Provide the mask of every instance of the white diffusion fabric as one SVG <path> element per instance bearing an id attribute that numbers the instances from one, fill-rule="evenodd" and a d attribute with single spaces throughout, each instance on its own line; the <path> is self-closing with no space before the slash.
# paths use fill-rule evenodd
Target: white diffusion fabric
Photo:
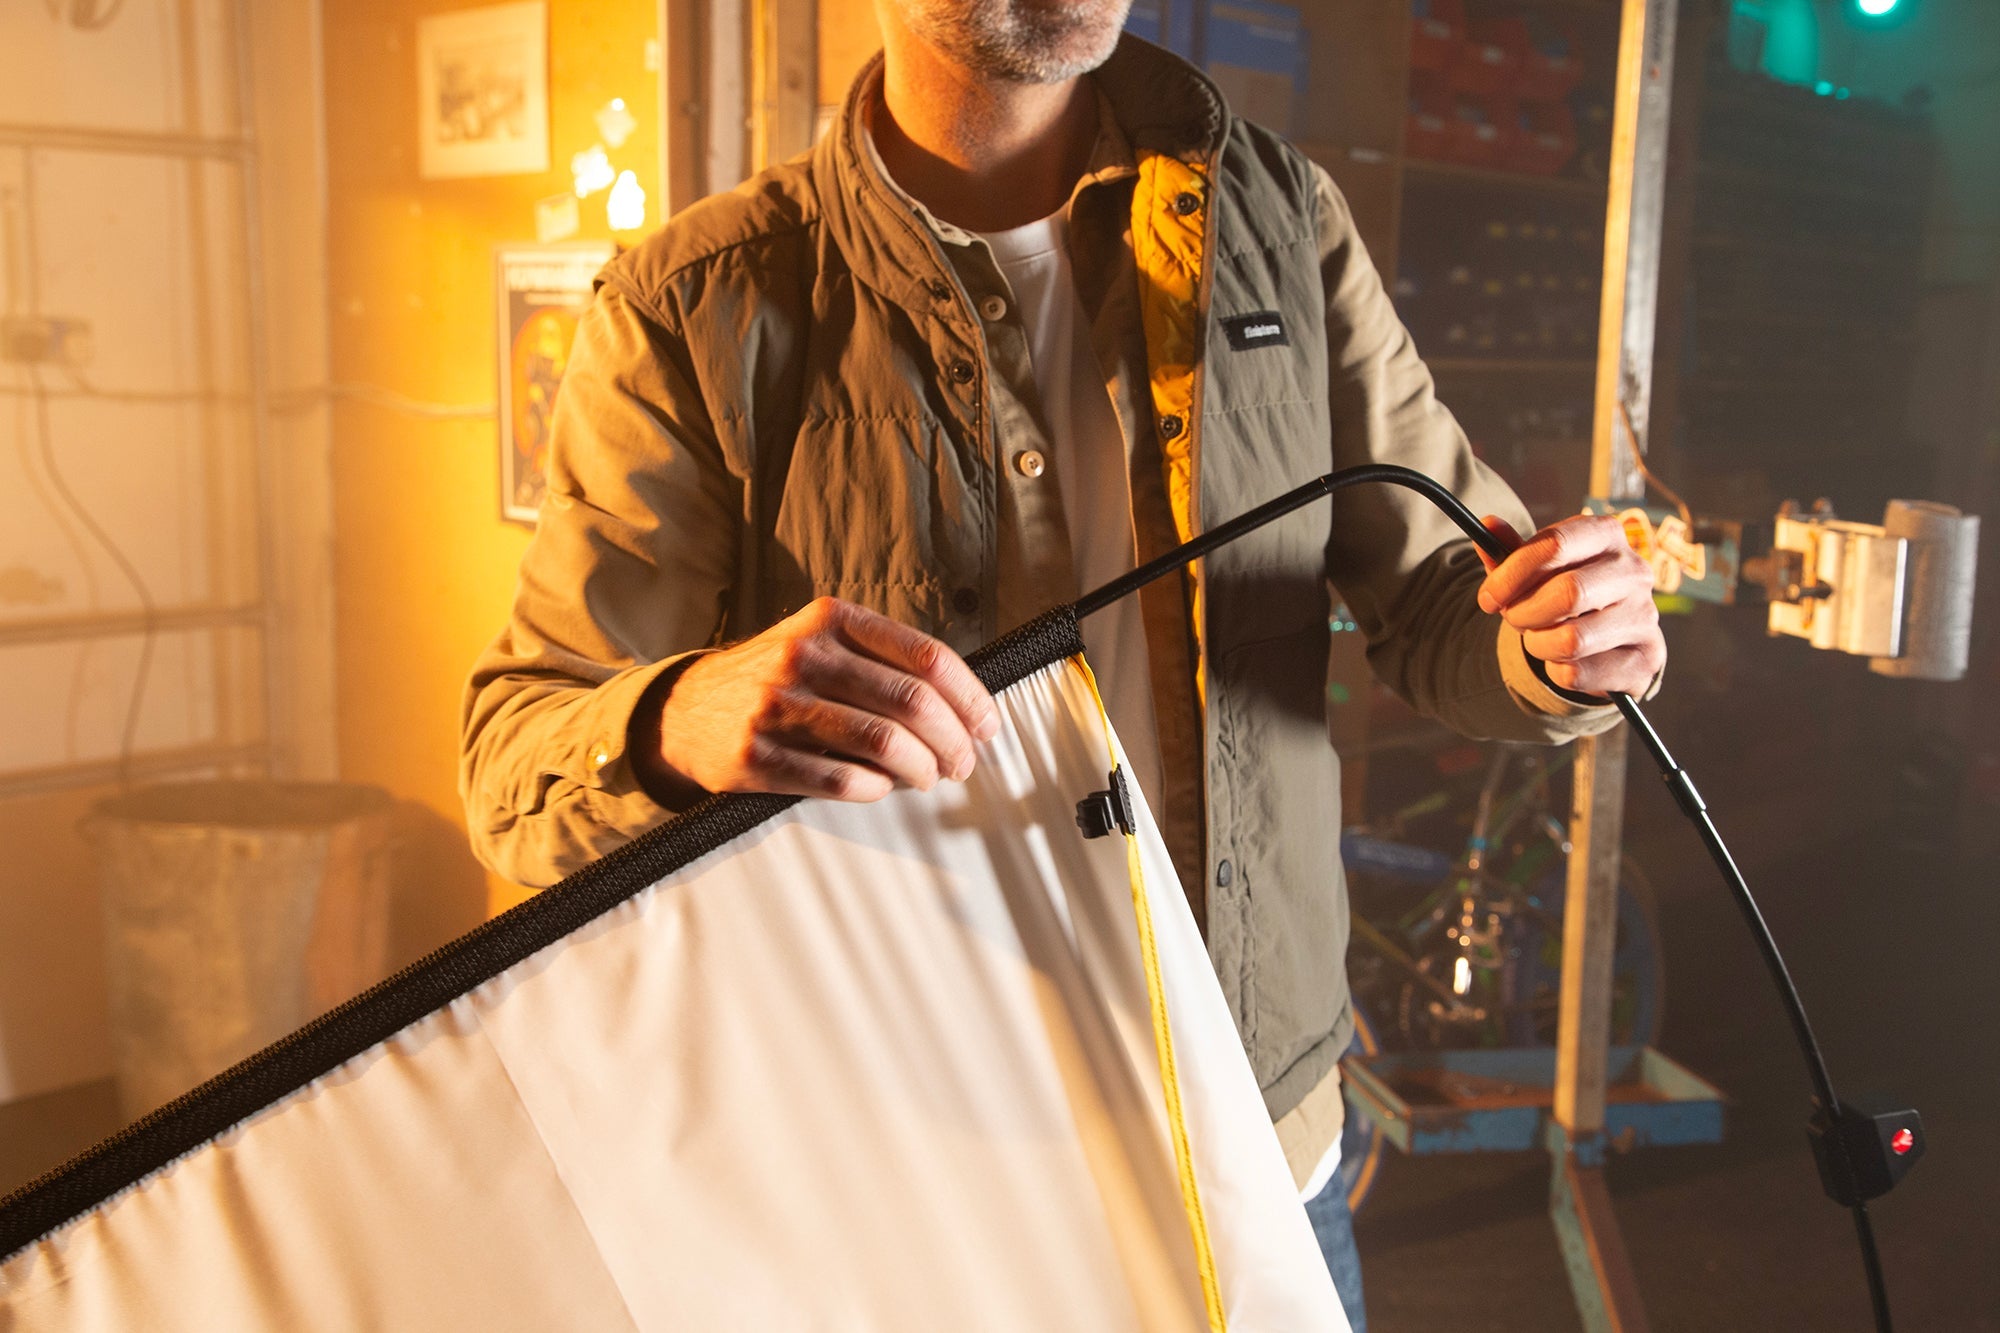
<path id="1" fill-rule="evenodd" d="M 808 801 L 764 822 L 0 1265 L 0 1328 L 217 1330 L 390 1328 L 752 1330 L 1201 1330 L 1211 1326 L 1189 1213 L 1196 1196 L 1229 1329 L 1338 1331 L 1347 1327 L 1159 834 L 1141 807 L 1136 848 L 1152 916 L 1195 1189 L 1177 1172 L 1123 837 L 1081 838 L 1074 803 L 1107 783 L 1107 734 L 1084 667 L 1070 660 L 1040 671 L 1000 695 L 1005 724 L 970 780 L 859 807 Z"/>

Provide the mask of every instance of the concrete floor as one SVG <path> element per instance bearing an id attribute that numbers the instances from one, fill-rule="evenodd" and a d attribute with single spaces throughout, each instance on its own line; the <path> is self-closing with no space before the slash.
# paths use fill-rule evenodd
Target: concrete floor
<path id="1" fill-rule="evenodd" d="M 1608 1176 L 1653 1325 L 1660 1330 L 1862 1330 L 1871 1326 L 1851 1223 L 1822 1193 L 1801 1131 L 1809 1109 L 1804 1072 L 1767 982 L 1727 906 L 1689 898 L 1665 905 L 1670 967 L 1706 947 L 1706 985 L 1676 991 L 1662 1047 L 1723 1087 L 1731 1096 L 1725 1142 L 1712 1147 L 1655 1150 L 1613 1160 Z M 2000 912 L 1990 891 L 1954 950 L 1966 965 L 1932 954 L 1927 967 L 1913 930 L 1889 930 L 1852 948 L 1778 924 L 1840 1087 L 1891 1090 L 1924 1112 L 1929 1154 L 1900 1189 L 1871 1208 L 1900 1328 L 1923 1330 L 2000 1330 L 2000 1154 L 2000 1090 L 1990 1036 L 1983 1049 L 1950 1042 L 1939 1021 L 1979 1013 L 1993 1022 L 1992 969 L 1967 956 L 2000 934 Z M 1548 1166 L 1543 1156 L 1406 1159 L 1392 1156 L 1356 1223 L 1376 1333 L 1439 1329 L 1556 1330 L 1578 1327 L 1546 1210 Z M 1903 967 L 1881 965 L 1900 944 L 1913 949 Z"/>
<path id="2" fill-rule="evenodd" d="M 1752 671 L 1734 709 L 1687 697 L 1652 710 L 1661 731 L 1705 792 L 1789 961 L 1842 1096 L 1884 1093 L 1924 1113 L 1928 1154 L 1902 1186 L 1871 1208 L 1899 1329 L 2000 1330 L 2000 812 L 1926 787 L 1953 756 L 1915 754 L 1897 741 L 1936 701 L 1888 693 L 1855 663 L 1789 643 L 1745 645 Z M 1654 779 L 1634 765 L 1626 842 L 1658 890 L 1669 981 L 1663 1049 L 1729 1094 L 1725 1142 L 1712 1147 L 1646 1150 L 1612 1161 L 1608 1176 L 1653 1327 L 1659 1330 L 1863 1330 L 1873 1327 L 1850 1217 L 1822 1194 L 1804 1138 L 1810 1087 L 1773 989 L 1718 876 Z M 1548 1161 L 1543 1155 L 1402 1159 L 1391 1150 L 1376 1191 L 1356 1220 L 1375 1333 L 1440 1330 L 1565 1330 L 1579 1327 L 1546 1212 Z"/>

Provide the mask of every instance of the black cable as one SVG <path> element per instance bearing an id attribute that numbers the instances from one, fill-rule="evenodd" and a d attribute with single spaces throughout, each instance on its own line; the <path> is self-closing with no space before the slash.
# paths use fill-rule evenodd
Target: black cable
<path id="1" fill-rule="evenodd" d="M 1865 1199 L 1853 1204 L 1851 1210 L 1867 1276 L 1871 1303 L 1877 1328 L 1882 1333 L 1891 1333 L 1893 1326 L 1885 1280 Z"/>
<path id="2" fill-rule="evenodd" d="M 1681 811 L 1693 825 L 1741 910 L 1783 1004 L 1825 1116 L 1837 1118 L 1840 1108 L 1829 1072 L 1800 997 L 1775 940 L 1743 876 L 1691 779 L 1675 760 L 1635 700 L 1622 693 L 1598 696 L 1565 689 L 1548 680 L 1544 664 L 1530 655 L 1529 662 L 1543 682 L 1567 701 L 1596 706 L 1615 705 L 1658 768 Z M 1378 464 L 1353 467 L 1318 477 L 1195 538 L 1080 598 L 1074 607 L 1079 618 L 1090 615 L 1153 581 L 1316 499 L 1361 484 L 1390 484 L 1414 491 L 1431 501 L 1494 561 L 1504 560 L 1512 551 L 1505 541 L 1482 524 L 1451 490 L 1429 476 L 1404 467 Z M 1885 1281 L 1864 1200 L 1851 1205 L 1877 1327 L 1883 1333 L 1892 1329 Z"/>
<path id="3" fill-rule="evenodd" d="M 39 372 L 31 367 L 30 372 L 42 464 L 51 487 L 67 509 L 111 559 L 136 595 L 142 614 L 141 646 L 120 738 L 118 776 L 121 784 L 128 783 L 135 749 L 137 725 L 142 712 L 157 635 L 157 606 L 150 589 L 131 560 L 75 494 L 62 470 L 54 449 L 47 397 Z"/>
<path id="4" fill-rule="evenodd" d="M 41 461 L 49 488 L 67 511 L 110 558 L 133 591 L 141 608 L 142 626 L 140 650 L 120 737 L 117 777 L 121 785 L 129 785 L 136 737 L 152 666 L 158 632 L 157 605 L 149 587 L 132 561 L 72 489 L 56 455 L 49 409 L 49 394 L 38 365 L 26 366 L 35 415 Z M 26 203 L 23 232 L 27 254 L 29 309 L 38 310 L 39 295 L 35 280 L 39 263 L 35 214 L 35 158 L 32 149 L 21 150 L 22 185 Z M 95 583 L 87 556 L 79 545 L 78 557 L 84 564 L 85 577 L 94 591 Z M 116 0 L 103 21 L 115 17 L 124 0 Z M 82 680 L 81 664 L 76 679 Z"/>

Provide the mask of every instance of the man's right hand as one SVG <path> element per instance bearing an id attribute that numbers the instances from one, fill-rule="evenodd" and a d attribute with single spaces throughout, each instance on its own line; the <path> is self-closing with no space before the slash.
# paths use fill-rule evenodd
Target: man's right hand
<path id="1" fill-rule="evenodd" d="M 961 658 L 940 640 L 851 603 L 824 597 L 750 640 L 697 658 L 679 675 L 653 719 L 637 718 L 638 762 L 649 787 L 683 797 L 708 792 L 770 792 L 857 801 L 876 801 L 901 784 L 928 790 L 941 778 L 961 781 L 973 771 L 975 742 L 996 736 L 1001 722 L 992 697 Z"/>

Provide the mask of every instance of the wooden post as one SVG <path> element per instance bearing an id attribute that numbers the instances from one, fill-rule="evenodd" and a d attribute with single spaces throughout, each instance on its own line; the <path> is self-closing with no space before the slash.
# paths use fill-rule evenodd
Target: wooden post
<path id="1" fill-rule="evenodd" d="M 701 0 L 658 0 L 660 44 L 659 99 L 661 121 L 659 178 L 662 194 L 661 217 L 666 219 L 709 193 L 705 143 L 709 121 L 702 72 L 707 61 L 703 50 Z"/>
<path id="2" fill-rule="evenodd" d="M 1612 976 L 1625 778 L 1626 735 L 1623 727 L 1579 743 L 1565 916 L 1552 1149 L 1555 1155 L 1550 1205 L 1579 1311 L 1588 1330 L 1644 1330 L 1645 1316 L 1602 1173 Z M 1609 185 L 1591 478 L 1592 494 L 1615 500 L 1642 493 L 1636 452 L 1643 448 L 1649 406 L 1676 10 L 1671 0 L 1623 0 Z"/>
<path id="3" fill-rule="evenodd" d="M 753 92 L 751 170 L 760 170 L 793 157 L 811 146 L 816 106 L 817 80 L 817 7 L 812 0 L 754 0 L 752 11 L 752 76 Z"/>

